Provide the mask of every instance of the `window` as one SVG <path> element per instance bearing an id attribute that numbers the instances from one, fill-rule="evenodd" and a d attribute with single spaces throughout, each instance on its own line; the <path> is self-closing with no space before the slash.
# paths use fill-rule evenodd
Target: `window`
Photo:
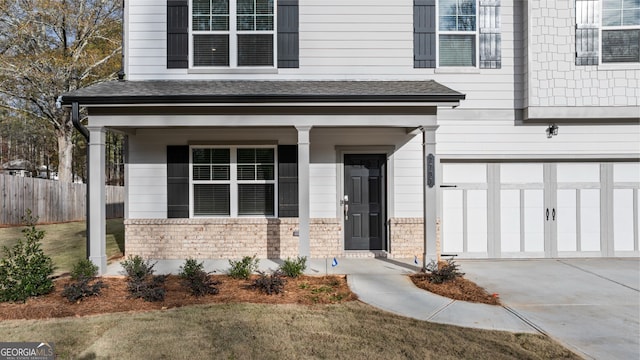
<path id="1" fill-rule="evenodd" d="M 275 186 L 276 182 L 275 153 L 275 147 L 192 147 L 191 155 L 192 214 L 196 217 L 219 216 L 275 216 Z"/>
<path id="2" fill-rule="evenodd" d="M 602 63 L 640 62 L 640 0 L 603 0 L 602 9 Z"/>
<path id="3" fill-rule="evenodd" d="M 192 52 L 192 67 L 274 67 L 274 16 L 274 0 L 192 0 L 191 6 Z"/>
<path id="4" fill-rule="evenodd" d="M 445 67 L 450 66 L 472 67 L 476 66 L 476 54 L 477 32 L 476 19 L 477 15 L 476 10 L 476 0 L 438 0 L 438 7 L 439 53 L 439 66 Z"/>

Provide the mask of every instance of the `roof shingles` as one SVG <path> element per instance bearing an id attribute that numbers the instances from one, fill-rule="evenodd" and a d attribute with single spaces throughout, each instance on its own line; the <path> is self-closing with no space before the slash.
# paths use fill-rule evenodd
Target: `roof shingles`
<path id="1" fill-rule="evenodd" d="M 321 102 L 368 102 L 373 101 L 406 102 L 424 101 L 429 102 L 457 102 L 464 99 L 465 95 L 451 89 L 432 80 L 420 81 L 279 81 L 215 80 L 153 80 L 149 81 L 111 81 L 97 84 L 76 90 L 62 95 L 62 103 L 68 105 L 77 101 L 80 105 L 108 105 L 204 103 L 248 103 Z"/>

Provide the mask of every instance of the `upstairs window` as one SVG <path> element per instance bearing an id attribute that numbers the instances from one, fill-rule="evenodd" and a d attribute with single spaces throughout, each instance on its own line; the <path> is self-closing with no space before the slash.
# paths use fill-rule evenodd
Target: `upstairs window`
<path id="1" fill-rule="evenodd" d="M 274 20 L 275 16 L 273 0 L 192 0 L 191 7 L 192 50 L 193 67 L 273 67 L 275 61 Z"/>
<path id="2" fill-rule="evenodd" d="M 476 67 L 477 30 L 477 19 L 476 0 L 439 0 L 438 5 L 439 54 L 439 66 L 444 67 Z"/>
<path id="3" fill-rule="evenodd" d="M 604 0 L 602 7 L 602 63 L 608 63 L 640 62 L 640 0 Z"/>

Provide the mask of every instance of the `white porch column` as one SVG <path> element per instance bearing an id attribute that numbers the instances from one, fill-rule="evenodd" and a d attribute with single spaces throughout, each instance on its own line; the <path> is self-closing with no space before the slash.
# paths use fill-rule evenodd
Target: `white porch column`
<path id="1" fill-rule="evenodd" d="M 439 185 L 438 178 L 435 172 L 436 171 L 438 159 L 436 155 L 436 131 L 439 125 L 421 126 L 423 137 L 423 165 L 424 181 L 423 185 L 424 189 L 423 197 L 424 215 L 424 243 L 423 266 L 428 263 L 428 255 L 435 259 L 436 249 L 436 224 L 438 209 L 438 199 Z M 428 156 L 433 155 L 432 171 L 433 179 L 429 181 Z"/>
<path id="2" fill-rule="evenodd" d="M 298 200 L 299 212 L 298 216 L 299 220 L 299 255 L 309 258 L 310 254 L 310 186 L 309 182 L 310 178 L 309 174 L 310 162 L 310 132 L 311 126 L 296 126 L 298 133 Z"/>
<path id="3" fill-rule="evenodd" d="M 88 162 L 90 163 L 89 172 L 89 186 L 90 192 L 89 196 L 90 204 L 88 221 L 90 225 L 89 229 L 90 245 L 89 259 L 97 266 L 99 274 L 106 273 L 106 215 L 105 180 L 105 141 L 106 135 L 104 127 L 92 127 L 87 127 L 90 133 L 89 146 L 90 151 Z"/>

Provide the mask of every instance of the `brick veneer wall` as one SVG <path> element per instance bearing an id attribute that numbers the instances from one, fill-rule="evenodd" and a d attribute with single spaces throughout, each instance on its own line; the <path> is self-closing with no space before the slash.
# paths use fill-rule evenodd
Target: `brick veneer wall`
<path id="1" fill-rule="evenodd" d="M 189 257 L 201 259 L 222 259 L 256 255 L 260 258 L 284 258 L 297 256 L 299 238 L 293 235 L 298 228 L 298 220 L 294 218 L 269 219 L 229 218 L 210 219 L 125 219 L 125 250 L 127 255 L 139 255 L 145 258 L 160 259 L 185 259 Z M 412 258 L 423 253 L 423 218 L 390 218 L 391 253 L 362 251 L 347 252 L 343 250 L 340 220 L 331 218 L 315 218 L 310 220 L 310 258 L 341 257 L 362 257 L 385 256 L 395 258 Z"/>
<path id="2" fill-rule="evenodd" d="M 420 257 L 423 253 L 424 243 L 424 239 L 423 218 L 390 218 L 390 238 L 391 248 L 390 257 L 397 258 L 412 258 L 416 256 Z"/>
<path id="3" fill-rule="evenodd" d="M 125 220 L 126 255 L 139 255 L 145 258 L 162 259 L 184 259 L 191 257 L 202 259 L 237 258 L 254 254 L 261 258 L 283 258 L 298 256 L 298 237 L 293 235 L 298 228 L 298 220 L 285 218 L 279 219 L 262 219 L 227 218 L 223 219 L 131 219 Z M 341 227 L 338 219 L 315 218 L 310 221 L 310 254 L 312 258 L 341 256 Z"/>

